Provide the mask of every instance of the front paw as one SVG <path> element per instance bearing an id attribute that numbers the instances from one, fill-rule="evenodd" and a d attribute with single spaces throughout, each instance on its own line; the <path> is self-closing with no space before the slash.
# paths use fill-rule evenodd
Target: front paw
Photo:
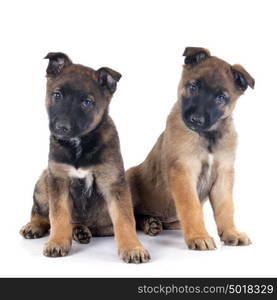
<path id="1" fill-rule="evenodd" d="M 251 243 L 251 241 L 247 235 L 247 234 L 240 232 L 239 232 L 235 230 L 230 230 L 232 231 L 223 231 L 222 234 L 220 234 L 221 241 L 223 241 L 225 245 L 234 246 L 250 245 Z"/>
<path id="2" fill-rule="evenodd" d="M 129 249 L 119 249 L 119 255 L 122 260 L 127 263 L 136 263 L 136 264 L 148 262 L 150 260 L 150 256 L 147 250 L 145 249 L 141 246 L 139 246 Z"/>
<path id="3" fill-rule="evenodd" d="M 212 237 L 208 236 L 205 236 L 201 237 L 196 237 L 187 239 L 186 242 L 188 246 L 189 249 L 194 250 L 212 250 L 216 249 L 216 245 Z"/>
<path id="4" fill-rule="evenodd" d="M 45 256 L 52 257 L 59 257 L 68 255 L 69 252 L 71 248 L 71 241 L 63 242 L 48 241 L 44 246 L 43 253 Z"/>

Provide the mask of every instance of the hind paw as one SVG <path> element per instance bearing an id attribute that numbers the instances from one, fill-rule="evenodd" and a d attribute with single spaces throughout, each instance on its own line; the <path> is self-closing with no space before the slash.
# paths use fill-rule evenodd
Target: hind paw
<path id="1" fill-rule="evenodd" d="M 162 223 L 158 218 L 150 216 L 146 216 L 142 218 L 141 223 L 141 227 L 145 234 L 147 234 L 151 236 L 154 236 L 158 234 L 162 231 Z"/>
<path id="2" fill-rule="evenodd" d="M 78 225 L 73 228 L 73 239 L 77 242 L 81 243 L 82 244 L 86 244 L 90 242 L 91 236 L 92 236 L 90 231 L 89 228 L 83 225 Z"/>
<path id="3" fill-rule="evenodd" d="M 48 233 L 48 228 L 45 227 L 47 226 L 39 226 L 38 224 L 31 222 L 29 222 L 29 223 L 22 227 L 20 231 L 20 233 L 24 238 L 29 239 L 33 239 L 40 238 L 44 236 Z"/>

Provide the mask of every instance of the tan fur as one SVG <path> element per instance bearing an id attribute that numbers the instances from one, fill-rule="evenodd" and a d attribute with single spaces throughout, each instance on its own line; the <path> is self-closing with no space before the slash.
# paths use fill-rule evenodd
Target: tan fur
<path id="1" fill-rule="evenodd" d="M 158 217 L 163 223 L 165 228 L 178 227 L 178 219 L 189 249 L 215 249 L 215 243 L 206 230 L 203 217 L 202 204 L 209 197 L 214 211 L 219 234 L 225 243 L 235 245 L 251 243 L 248 237 L 237 230 L 233 220 L 233 204 L 232 195 L 235 153 L 237 136 L 233 124 L 232 113 L 238 97 L 243 93 L 234 86 L 234 78 L 229 64 L 215 57 L 203 58 L 197 66 L 185 65 L 178 89 L 178 99 L 168 117 L 165 130 L 143 163 L 127 171 L 127 177 L 131 188 L 135 209 L 135 214 L 138 220 L 143 216 L 151 216 Z M 200 77 L 204 79 L 211 86 L 218 84 L 225 87 L 231 100 L 230 104 L 225 109 L 222 118 L 222 129 L 223 135 L 212 154 L 213 164 L 208 174 L 204 174 L 200 182 L 201 169 L 204 163 L 208 165 L 210 154 L 207 147 L 205 138 L 187 127 L 181 117 L 181 101 L 186 92 L 184 87 L 186 82 Z"/>
<path id="2" fill-rule="evenodd" d="M 49 214 L 51 228 L 49 240 L 44 247 L 44 254 L 48 256 L 56 255 L 50 252 L 56 251 L 58 256 L 60 253 L 62 257 L 63 256 L 67 255 L 70 249 L 72 240 L 71 208 L 69 207 L 68 194 L 68 184 L 66 179 L 56 179 L 55 182 L 52 182 L 48 185 L 49 189 L 48 196 L 49 194 L 49 203 L 50 207 Z M 55 181 L 51 178 L 49 178 L 50 181 Z"/>

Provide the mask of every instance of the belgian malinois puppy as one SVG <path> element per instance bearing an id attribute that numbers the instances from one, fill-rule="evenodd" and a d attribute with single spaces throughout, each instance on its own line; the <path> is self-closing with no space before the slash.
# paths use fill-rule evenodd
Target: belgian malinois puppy
<path id="1" fill-rule="evenodd" d="M 234 179 L 234 164 L 237 135 L 233 124 L 232 113 L 238 98 L 244 93 L 248 86 L 254 89 L 254 80 L 241 65 L 231 65 L 224 61 L 211 55 L 207 49 L 189 47 L 184 50 L 185 63 L 178 89 L 178 99 L 168 117 L 165 131 L 160 136 L 157 142 L 143 163 L 128 170 L 127 175 L 131 190 L 135 207 L 135 214 L 139 225 L 147 234 L 154 235 L 163 229 L 176 229 L 180 227 L 183 231 L 186 243 L 190 249 L 204 250 L 217 248 L 214 242 L 207 232 L 204 223 L 202 208 L 204 201 L 209 198 L 212 206 L 220 238 L 226 245 L 250 245 L 250 240 L 245 233 L 241 233 L 236 229 L 233 218 L 233 206 L 232 191 Z"/>
<path id="2" fill-rule="evenodd" d="M 130 192 L 126 181 L 120 149 L 119 140 L 115 126 L 108 114 L 108 107 L 121 75 L 112 69 L 104 67 L 96 71 L 82 65 L 72 63 L 68 56 L 62 53 L 49 53 L 46 57 L 49 61 L 47 72 L 46 108 L 49 116 L 50 140 L 50 147 L 48 168 L 44 170 L 35 187 L 31 221 L 21 229 L 21 234 L 26 238 L 38 238 L 44 236 L 50 230 L 50 237 L 44 248 L 44 255 L 54 257 L 67 255 L 71 247 L 72 238 L 81 243 L 89 243 L 91 236 L 105 236 L 115 234 L 120 257 L 127 263 L 136 263 L 147 262 L 150 258 L 148 253 L 137 239 Z"/>

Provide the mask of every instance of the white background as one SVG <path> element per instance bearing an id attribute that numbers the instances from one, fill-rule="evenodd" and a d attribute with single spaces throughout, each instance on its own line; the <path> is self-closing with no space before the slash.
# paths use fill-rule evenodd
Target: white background
<path id="1" fill-rule="evenodd" d="M 1 103 L 0 110 L 1 140 L 0 251 L 0 276 L 83 276 L 100 277 L 169 276 L 195 277 L 208 276 L 277 276 L 277 253 L 276 140 L 277 101 L 276 96 L 276 30 L 277 26 L 275 1 L 190 1 L 153 1 L 56 1 L 2 1 L 0 9 L 0 49 Z M 119 131 L 123 156 L 126 168 L 141 162 L 145 157 L 164 128 L 166 117 L 175 101 L 183 60 L 182 54 L 185 46 L 201 46 L 210 49 L 211 53 L 229 62 L 242 64 L 257 81 L 254 91 L 249 89 L 240 99 L 235 111 L 236 126 L 239 134 L 239 147 L 237 153 L 235 195 L 236 221 L 239 229 L 248 233 L 254 243 L 248 247 L 228 247 L 220 244 L 209 205 L 205 204 L 206 224 L 210 233 L 217 240 L 217 251 L 201 252 L 191 251 L 186 248 L 180 231 L 163 232 L 159 237 L 139 236 L 152 255 L 151 263 L 140 265 L 126 265 L 118 259 L 113 238 L 96 238 L 88 245 L 75 244 L 69 257 L 54 259 L 42 256 L 42 248 L 47 238 L 36 240 L 24 240 L 18 233 L 20 229 L 29 219 L 34 185 L 43 168 L 47 166 L 48 142 L 48 123 L 44 105 L 47 60 L 42 59 L 49 51 L 61 51 L 67 53 L 73 61 L 97 68 L 107 65 L 123 74 L 112 102 L 110 111 Z"/>

